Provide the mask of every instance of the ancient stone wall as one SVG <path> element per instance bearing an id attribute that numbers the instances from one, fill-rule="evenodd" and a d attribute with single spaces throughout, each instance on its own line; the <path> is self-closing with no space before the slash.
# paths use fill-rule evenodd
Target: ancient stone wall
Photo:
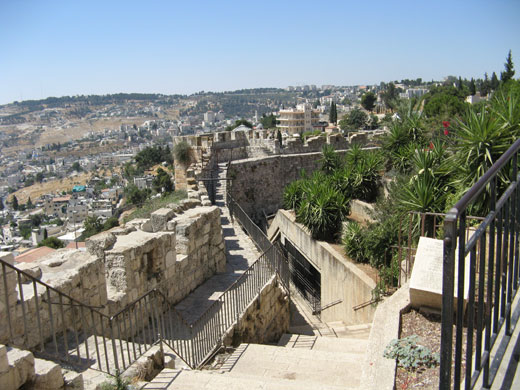
<path id="1" fill-rule="evenodd" d="M 268 215 L 275 213 L 282 205 L 284 187 L 293 181 L 300 179 L 302 169 L 309 175 L 320 167 L 321 153 L 306 153 L 304 154 L 281 155 L 264 158 L 251 159 L 232 162 L 226 175 L 231 180 L 230 191 L 231 195 L 243 208 L 253 220 L 261 220 L 264 212 Z"/>
<path id="2" fill-rule="evenodd" d="M 14 344 L 24 345 L 30 348 L 37 346 L 42 338 L 46 340 L 52 336 L 51 315 L 55 331 L 62 331 L 64 322 L 66 328 L 80 330 L 91 326 L 91 319 L 86 312 L 84 318 L 80 315 L 79 310 L 69 298 L 59 296 L 56 292 L 41 285 L 36 285 L 36 292 L 32 282 L 27 278 L 21 278 L 19 283 L 11 284 L 16 277 L 14 271 L 7 273 L 12 282 L 8 284 L 11 289 L 8 295 L 15 298 L 14 302 L 10 299 L 10 312 Z M 101 312 L 106 311 L 102 308 L 107 304 L 107 291 L 105 277 L 105 269 L 102 259 L 77 250 L 59 250 L 39 262 L 21 266 L 22 270 L 32 275 L 37 275 L 40 280 L 70 297 L 87 305 L 96 307 Z M 7 343 L 10 337 L 5 311 L 0 320 L 2 322 L 0 343 Z M 40 324 L 36 321 L 39 316 Z"/>
<path id="3" fill-rule="evenodd" d="M 264 286 L 259 295 L 246 309 L 239 319 L 232 328 L 227 331 L 224 337 L 224 345 L 228 346 L 243 343 L 270 343 L 277 342 L 283 334 L 288 332 L 290 319 L 289 300 L 288 294 L 281 286 L 274 275 L 271 280 Z"/>

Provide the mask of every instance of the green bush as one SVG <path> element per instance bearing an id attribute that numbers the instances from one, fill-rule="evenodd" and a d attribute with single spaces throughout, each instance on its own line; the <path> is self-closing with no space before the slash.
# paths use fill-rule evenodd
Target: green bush
<path id="1" fill-rule="evenodd" d="M 301 201 L 303 197 L 304 185 L 305 184 L 304 180 L 298 180 L 293 182 L 292 182 L 284 188 L 283 199 L 283 207 L 288 210 L 297 210 L 300 205 Z"/>
<path id="2" fill-rule="evenodd" d="M 309 185 L 304 195 L 296 212 L 296 220 L 304 225 L 308 228 L 315 239 L 332 241 L 330 240 L 335 240 L 341 229 L 342 222 L 349 213 L 349 203 L 342 193 L 333 188 L 328 181 L 323 178 L 320 180 L 312 180 Z"/>
<path id="3" fill-rule="evenodd" d="M 419 338 L 417 335 L 413 335 L 400 339 L 395 339 L 390 342 L 385 349 L 383 356 L 390 359 L 397 359 L 397 365 L 407 370 L 414 371 L 422 367 L 436 367 L 440 362 L 440 357 L 438 353 L 432 353 L 430 349 L 424 346 L 418 344 Z"/>
<path id="4" fill-rule="evenodd" d="M 189 165 L 191 158 L 190 153 L 191 155 L 191 146 L 184 140 L 182 140 L 174 146 L 173 151 L 174 155 L 174 159 L 182 164 L 187 165 Z"/>

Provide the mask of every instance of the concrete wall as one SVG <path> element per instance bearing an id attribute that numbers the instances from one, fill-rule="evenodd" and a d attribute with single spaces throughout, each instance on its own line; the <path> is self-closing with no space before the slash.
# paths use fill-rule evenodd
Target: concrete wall
<path id="1" fill-rule="evenodd" d="M 287 210 L 279 210 L 267 234 L 271 239 L 279 235 L 282 241 L 288 240 L 321 272 L 321 303 L 322 307 L 341 298 L 342 302 L 323 310 L 321 317 L 324 322 L 342 321 L 348 324 L 358 324 L 371 322 L 374 315 L 375 309 L 372 305 L 368 305 L 358 310 L 353 310 L 354 306 L 370 301 L 372 297 L 372 290 L 377 286 L 375 282 L 353 263 L 347 260 L 332 247 L 328 243 L 314 240 L 302 225 L 295 223 L 293 215 Z"/>

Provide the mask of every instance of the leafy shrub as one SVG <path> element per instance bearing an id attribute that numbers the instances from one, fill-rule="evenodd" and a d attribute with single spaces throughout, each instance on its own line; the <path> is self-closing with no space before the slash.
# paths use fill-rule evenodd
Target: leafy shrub
<path id="1" fill-rule="evenodd" d="M 283 207 L 288 210 L 297 210 L 301 202 L 302 197 L 303 199 L 304 181 L 302 180 L 299 180 L 292 182 L 284 189 L 283 198 Z"/>
<path id="2" fill-rule="evenodd" d="M 361 262 L 369 262 L 365 255 L 365 242 L 363 233 L 361 227 L 356 221 L 350 221 L 345 224 L 343 231 L 343 236 L 342 241 L 346 254 L 356 261 Z"/>
<path id="3" fill-rule="evenodd" d="M 46 246 L 50 248 L 57 249 L 63 248 L 65 247 L 65 243 L 59 239 L 55 237 L 49 237 L 39 242 L 38 247 Z"/>
<path id="4" fill-rule="evenodd" d="M 349 203 L 342 193 L 338 191 L 330 185 L 329 181 L 324 178 L 320 180 L 315 177 L 313 180 L 309 181 L 296 213 L 296 220 L 304 225 L 308 228 L 315 239 L 326 240 L 334 240 L 341 229 L 342 222 L 349 212 Z"/>
<path id="5" fill-rule="evenodd" d="M 190 165 L 189 164 L 191 160 L 190 153 L 191 155 L 191 146 L 184 140 L 182 140 L 174 146 L 174 159 L 182 164 L 186 165 Z"/>
<path id="6" fill-rule="evenodd" d="M 438 353 L 432 353 L 430 349 L 424 346 L 418 345 L 419 338 L 417 335 L 413 335 L 400 339 L 395 339 L 390 342 L 385 349 L 383 356 L 390 359 L 397 359 L 397 365 L 407 370 L 414 371 L 422 367 L 436 367 L 440 362 L 440 358 Z"/>
<path id="7" fill-rule="evenodd" d="M 340 156 L 338 155 L 333 146 L 329 145 L 324 145 L 322 149 L 322 157 L 319 161 L 321 165 L 321 171 L 326 174 L 331 174 L 340 168 L 342 164 Z"/>

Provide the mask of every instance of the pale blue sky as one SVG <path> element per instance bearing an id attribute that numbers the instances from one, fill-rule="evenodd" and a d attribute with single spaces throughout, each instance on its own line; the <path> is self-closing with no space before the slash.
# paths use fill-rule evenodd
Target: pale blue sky
<path id="1" fill-rule="evenodd" d="M 116 1 L 78 0 L 56 1 L 0 0 L 0 104 L 20 100 L 79 94 L 101 94 L 123 92 L 190 93 L 202 90 L 220 91 L 256 87 L 282 87 L 306 84 L 330 84 L 341 85 L 370 84 L 405 78 L 440 79 L 445 76 L 480 77 L 486 72 L 501 72 L 508 49 L 512 50 L 518 78 L 520 70 L 520 0 L 459 1 L 455 0 L 362 1 L 334 0 L 324 1 L 202 1 Z"/>

